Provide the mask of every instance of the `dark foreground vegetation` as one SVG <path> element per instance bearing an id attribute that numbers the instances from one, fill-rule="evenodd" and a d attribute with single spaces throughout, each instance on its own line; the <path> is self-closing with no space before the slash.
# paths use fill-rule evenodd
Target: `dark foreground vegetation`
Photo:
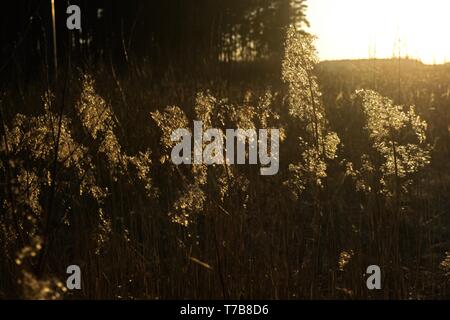
<path id="1" fill-rule="evenodd" d="M 180 66 L 180 57 L 157 64 L 132 56 L 77 59 L 66 52 L 60 57 L 57 78 L 50 59 L 42 61 L 32 74 L 13 61 L 3 69 L 0 102 L 0 203 L 0 298 L 93 299 L 255 298 L 284 299 L 336 298 L 347 299 L 415 299 L 450 298 L 450 65 L 429 66 L 407 59 L 317 62 L 312 36 L 283 26 L 280 53 L 276 45 L 261 56 L 242 57 L 229 47 L 227 58 L 197 64 L 191 68 Z M 170 159 L 171 148 L 170 133 L 177 128 L 190 128 L 196 119 L 214 128 L 280 128 L 280 172 L 273 176 L 260 176 L 259 165 L 174 166 Z M 78 264 L 82 271 L 82 290 L 69 292 L 65 286 L 67 265 Z M 382 290 L 367 290 L 365 270 L 370 265 L 382 267 Z M 218 58 L 225 51 L 206 54 Z"/>

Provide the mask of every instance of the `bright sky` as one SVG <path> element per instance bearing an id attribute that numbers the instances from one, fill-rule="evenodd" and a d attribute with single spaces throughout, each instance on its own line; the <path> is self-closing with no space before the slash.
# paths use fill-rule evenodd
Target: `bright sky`
<path id="1" fill-rule="evenodd" d="M 428 64 L 450 62 L 450 0 L 313 0 L 309 0 L 307 16 L 311 25 L 310 32 L 318 36 L 317 47 L 321 60 L 360 58 L 389 58 L 397 56 L 400 48 L 401 55 L 419 59 Z"/>

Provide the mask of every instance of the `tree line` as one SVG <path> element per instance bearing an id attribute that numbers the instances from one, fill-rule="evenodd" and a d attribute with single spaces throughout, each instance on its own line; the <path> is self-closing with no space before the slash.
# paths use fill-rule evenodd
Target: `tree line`
<path id="1" fill-rule="evenodd" d="M 107 61 L 119 66 L 124 65 L 132 60 L 148 62 L 155 66 L 181 65 L 188 66 L 204 64 L 208 65 L 241 61 L 273 60 L 280 61 L 285 31 L 289 25 L 294 24 L 301 28 L 308 24 L 305 16 L 306 0 L 175 0 L 153 1 L 83 0 L 71 1 L 55 0 L 57 50 L 58 59 L 64 64 L 69 56 L 72 63 Z M 1 53 L 3 70 L 29 70 L 34 67 L 51 65 L 53 57 L 51 0 L 30 1 L 26 0 L 18 0 L 5 3 L 2 12 L 0 34 L 2 45 Z M 66 26 L 66 8 L 74 4 L 81 8 L 82 31 L 68 30 Z"/>

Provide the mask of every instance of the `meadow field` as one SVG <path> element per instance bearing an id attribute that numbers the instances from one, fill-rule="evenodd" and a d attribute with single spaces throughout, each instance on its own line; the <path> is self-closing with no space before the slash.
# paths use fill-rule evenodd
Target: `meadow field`
<path id="1" fill-rule="evenodd" d="M 129 61 L 119 65 L 107 60 L 74 62 L 62 56 L 55 77 L 51 58 L 31 72 L 17 64 L 8 75 L 3 72 L 0 93 L 0 257 L 0 299 L 42 299 L 450 299 L 450 64 L 430 65 L 407 58 L 318 61 L 314 37 L 291 26 L 283 35 L 283 48 L 280 63 L 237 59 L 186 69 L 176 63 L 162 69 L 130 56 Z M 260 165 L 175 165 L 171 160 L 171 133 L 178 128 L 192 128 L 194 120 L 201 120 L 206 127 L 251 129 L 276 128 L 280 133 L 278 174 L 261 176 Z M 368 290 L 366 268 L 372 264 L 381 267 L 382 290 Z M 81 290 L 68 290 L 66 267 L 77 264 L 82 271 Z"/>

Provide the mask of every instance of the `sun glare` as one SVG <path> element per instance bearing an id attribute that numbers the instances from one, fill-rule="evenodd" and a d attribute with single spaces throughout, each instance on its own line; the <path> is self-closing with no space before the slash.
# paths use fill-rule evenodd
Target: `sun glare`
<path id="1" fill-rule="evenodd" d="M 450 9 L 450 0 L 430 0 L 426 1 L 412 0 L 309 0 L 308 18 L 311 24 L 310 31 L 318 37 L 317 46 L 321 60 L 367 58 L 388 58 L 401 56 L 418 59 L 429 64 L 450 62 L 450 43 L 448 36 L 450 29 L 450 20 L 448 16 Z"/>

